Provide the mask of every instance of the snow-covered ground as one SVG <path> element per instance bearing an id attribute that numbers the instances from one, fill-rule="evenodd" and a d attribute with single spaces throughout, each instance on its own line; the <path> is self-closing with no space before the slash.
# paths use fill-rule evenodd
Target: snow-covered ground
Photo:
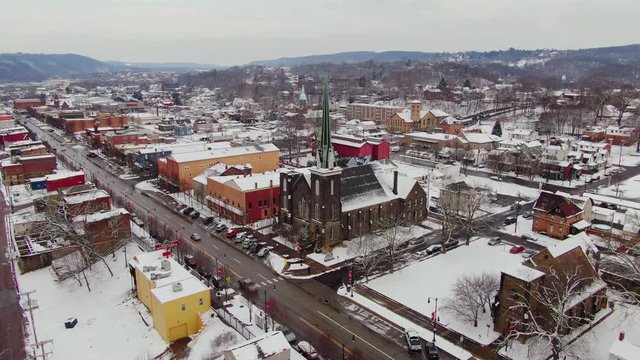
<path id="1" fill-rule="evenodd" d="M 83 278 L 81 286 L 73 277 L 58 284 L 49 268 L 42 269 L 17 276 L 22 291 L 37 291 L 31 296 L 38 301 L 39 308 L 34 311 L 38 340 L 53 339 L 53 359 L 130 359 L 154 357 L 162 353 L 167 346 L 152 326 L 151 316 L 146 307 L 139 302 L 132 291 L 131 279 L 122 249 L 117 251 L 115 259 L 107 258 L 108 263 L 114 273 L 112 278 L 103 263 L 97 263 L 92 266 L 92 270 L 86 272 L 91 292 L 87 288 Z M 142 251 L 131 242 L 127 247 L 127 260 Z M 71 317 L 77 318 L 78 322 L 75 328 L 69 329 L 64 328 L 64 320 Z M 149 325 L 145 325 L 141 318 L 145 318 Z"/>
<path id="2" fill-rule="evenodd" d="M 636 175 L 616 185 L 609 185 L 598 189 L 597 194 L 616 197 L 620 197 L 628 199 L 640 199 L 640 175 Z M 613 179 L 610 176 L 609 179 Z"/>
<path id="3" fill-rule="evenodd" d="M 204 360 L 221 358 L 224 350 L 246 340 L 241 335 L 232 328 L 223 323 L 219 317 L 210 315 L 214 312 L 211 310 L 202 316 L 206 326 L 196 335 L 192 338 L 193 340 L 188 344 L 189 352 L 186 359 L 193 360 Z"/>
<path id="4" fill-rule="evenodd" d="M 468 175 L 464 181 L 470 186 L 479 186 L 484 187 L 500 194 L 525 198 L 534 199 L 538 197 L 539 193 L 538 189 L 511 183 L 493 180 L 493 179 L 469 175 Z"/>
<path id="5" fill-rule="evenodd" d="M 626 146 L 622 147 L 622 156 L 620 156 L 621 150 L 620 146 L 615 145 L 611 147 L 611 151 L 609 160 L 610 164 L 630 167 L 640 164 L 640 153 L 636 153 L 636 146 Z"/>
<path id="6" fill-rule="evenodd" d="M 434 310 L 433 305 L 425 303 L 428 297 L 439 297 L 438 315 L 441 324 L 477 341 L 484 344 L 489 344 L 501 335 L 493 330 L 493 324 L 489 311 L 480 315 L 478 326 L 474 328 L 473 323 L 457 318 L 454 313 L 446 309 L 451 288 L 459 276 L 466 275 L 479 274 L 485 271 L 499 277 L 501 270 L 511 267 L 515 267 L 522 263 L 523 259 L 521 255 L 509 253 L 510 245 L 488 246 L 486 238 L 481 238 L 465 246 L 461 246 L 446 253 L 438 255 L 426 260 L 415 263 L 395 272 L 370 281 L 367 286 L 427 316 Z"/>

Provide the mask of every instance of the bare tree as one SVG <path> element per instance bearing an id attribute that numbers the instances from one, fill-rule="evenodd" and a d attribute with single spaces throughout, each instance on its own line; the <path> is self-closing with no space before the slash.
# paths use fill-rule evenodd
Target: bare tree
<path id="1" fill-rule="evenodd" d="M 509 166 L 505 152 L 501 152 L 501 150 L 493 150 L 489 157 L 487 159 L 487 167 L 492 170 L 495 174 L 500 175 L 507 171 Z"/>
<path id="2" fill-rule="evenodd" d="M 380 227 L 383 231 L 382 236 L 386 246 L 386 250 L 390 267 L 390 271 L 394 272 L 397 253 L 400 244 L 406 239 L 405 235 L 402 231 L 402 226 L 405 224 L 401 214 L 398 214 L 393 217 L 391 216 L 380 220 Z"/>
<path id="3" fill-rule="evenodd" d="M 364 273 L 365 278 L 365 282 L 368 282 L 371 271 L 375 268 L 384 260 L 384 256 L 377 250 L 373 235 L 369 234 L 362 234 L 350 241 L 355 242 L 355 249 L 360 259 L 355 263 L 357 268 L 361 269 Z"/>
<path id="4" fill-rule="evenodd" d="M 478 232 L 479 223 L 477 217 L 478 213 L 481 209 L 488 201 L 488 192 L 485 188 L 468 186 L 465 182 L 451 184 L 444 189 L 441 189 L 440 196 L 441 206 L 445 220 L 443 223 L 443 229 L 446 223 L 448 234 L 442 233 L 448 237 L 442 236 L 446 242 L 454 230 L 460 230 L 464 233 L 467 246 L 473 234 Z"/>
<path id="5" fill-rule="evenodd" d="M 589 317 L 578 312 L 571 311 L 573 299 L 582 295 L 584 288 L 594 281 L 594 278 L 583 277 L 577 268 L 569 271 L 558 271 L 551 269 L 543 284 L 518 290 L 516 303 L 510 308 L 514 313 L 523 315 L 522 317 L 517 316 L 513 319 L 509 335 L 505 338 L 505 342 L 520 338 L 531 339 L 530 346 L 535 347 L 542 345 L 551 353 L 551 357 L 555 360 L 560 359 L 561 354 L 572 355 L 572 350 L 569 346 L 569 338 L 564 335 L 592 320 Z"/>
<path id="6" fill-rule="evenodd" d="M 612 95 L 610 100 L 612 105 L 615 107 L 618 112 L 617 121 L 617 125 L 620 126 L 621 124 L 622 118 L 628 107 L 632 98 L 632 94 L 624 89 L 613 94 Z"/>
<path id="7" fill-rule="evenodd" d="M 479 313 L 485 313 L 489 309 L 491 301 L 499 289 L 499 281 L 497 276 L 484 272 L 480 274 L 471 275 L 467 274 L 462 276 L 457 279 L 451 291 L 452 295 L 448 300 L 444 307 L 455 314 L 459 318 L 472 322 L 476 328 L 478 324 Z"/>

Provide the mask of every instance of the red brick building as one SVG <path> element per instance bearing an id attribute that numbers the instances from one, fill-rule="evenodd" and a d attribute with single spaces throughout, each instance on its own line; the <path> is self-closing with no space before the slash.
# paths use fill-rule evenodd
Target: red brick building
<path id="1" fill-rule="evenodd" d="M 14 127 L 0 130 L 0 147 L 3 147 L 5 144 L 13 142 L 24 141 L 29 139 L 29 132 L 23 126 L 17 126 L 19 127 Z"/>
<path id="2" fill-rule="evenodd" d="M 65 196 L 63 200 L 66 208 L 64 209 L 69 216 L 84 215 L 105 210 L 110 210 L 112 206 L 110 195 L 106 191 L 99 189 L 94 189 L 90 191 Z"/>
<path id="3" fill-rule="evenodd" d="M 344 135 L 339 135 L 333 134 L 331 140 L 334 150 L 342 157 L 369 157 L 373 160 L 381 160 L 390 158 L 390 144 L 384 140 L 370 140 L 352 136 Z"/>
<path id="4" fill-rule="evenodd" d="M 51 154 L 42 154 L 44 155 L 17 156 L 10 160 L 6 160 L 0 163 L 0 170 L 2 173 L 5 185 L 9 185 L 22 184 L 28 179 L 40 177 L 53 173 L 57 166 L 55 156 Z"/>
<path id="5" fill-rule="evenodd" d="M 86 234 L 96 248 L 98 252 L 105 254 L 116 248 L 127 241 L 131 238 L 130 218 L 130 214 L 126 209 L 120 208 L 75 216 L 73 222 L 78 232 Z"/>
<path id="6" fill-rule="evenodd" d="M 63 172 L 49 175 L 45 176 L 45 181 L 46 187 L 49 192 L 74 186 L 85 184 L 85 173 L 82 171 L 77 171 L 75 172 Z"/>
<path id="7" fill-rule="evenodd" d="M 610 126 L 606 128 L 606 135 L 605 141 L 610 144 L 614 145 L 618 145 L 629 146 L 634 144 L 638 139 L 640 135 L 640 128 Z"/>
<path id="8" fill-rule="evenodd" d="M 564 239 L 571 234 L 571 225 L 583 219 L 583 211 L 569 199 L 557 194 L 542 190 L 533 207 L 533 213 L 534 211 L 532 230 L 539 233 L 544 233 L 549 236 L 559 239 Z"/>
<path id="9" fill-rule="evenodd" d="M 44 102 L 40 99 L 15 99 L 14 102 L 14 109 L 19 110 L 27 110 L 30 108 L 44 105 Z"/>

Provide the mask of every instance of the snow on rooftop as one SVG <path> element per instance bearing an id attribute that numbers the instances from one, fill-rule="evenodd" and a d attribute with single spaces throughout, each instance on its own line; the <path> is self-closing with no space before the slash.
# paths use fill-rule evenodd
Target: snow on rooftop
<path id="1" fill-rule="evenodd" d="M 545 273 L 541 271 L 537 270 L 521 264 L 519 264 L 513 267 L 506 267 L 501 271 L 506 274 L 521 280 L 525 282 L 530 282 L 541 277 L 545 275 Z"/>
<path id="2" fill-rule="evenodd" d="M 267 359 L 275 355 L 286 351 L 290 351 L 291 347 L 281 331 L 267 333 L 240 343 L 226 350 L 227 351 L 232 353 L 235 359 L 240 360 L 256 360 Z"/>
<path id="3" fill-rule="evenodd" d="M 214 150 L 206 151 L 198 151 L 194 152 L 170 155 L 175 161 L 179 163 L 218 158 L 259 153 L 266 152 L 279 151 L 279 148 L 270 143 L 269 144 L 255 145 Z"/>
<path id="4" fill-rule="evenodd" d="M 594 242 L 585 232 L 580 232 L 580 233 L 570 236 L 566 239 L 558 242 L 554 242 L 552 246 L 547 246 L 547 248 L 553 257 L 556 258 L 577 247 L 581 247 L 584 253 L 589 249 L 593 252 L 598 252 Z"/>
<path id="5" fill-rule="evenodd" d="M 57 180 L 64 179 L 75 176 L 85 175 L 86 174 L 82 171 L 61 171 L 54 174 L 50 174 L 45 176 L 45 180 L 48 181 L 52 181 Z"/>
<path id="6" fill-rule="evenodd" d="M 107 192 L 101 189 L 94 189 L 94 190 L 77 194 L 69 195 L 64 198 L 65 202 L 69 204 L 80 204 L 88 201 L 105 198 L 109 198 L 111 196 Z"/>
<path id="7" fill-rule="evenodd" d="M 449 114 L 441 110 L 437 109 L 433 109 L 428 111 L 435 117 L 448 117 L 449 115 Z"/>
<path id="8" fill-rule="evenodd" d="M 195 277 L 192 276 L 186 279 L 173 282 L 167 285 L 151 289 L 151 293 L 157 298 L 159 302 L 164 303 L 179 299 L 183 297 L 208 291 L 210 289 L 206 286 Z M 173 285 L 179 283 L 180 285 L 180 290 L 174 291 Z M 178 267 L 179 264 L 175 263 Z"/>
<path id="9" fill-rule="evenodd" d="M 87 223 L 97 222 L 117 216 L 118 216 L 130 213 L 126 209 L 122 208 L 118 208 L 114 209 L 88 214 L 86 215 L 79 215 L 73 218 L 73 222 L 79 222 L 83 221 Z"/>
<path id="10" fill-rule="evenodd" d="M 279 187 L 280 180 L 280 172 L 279 169 L 277 171 L 258 174 L 246 175 L 214 176 L 210 176 L 209 178 L 217 182 L 222 183 L 242 191 L 248 191 L 273 187 Z"/>

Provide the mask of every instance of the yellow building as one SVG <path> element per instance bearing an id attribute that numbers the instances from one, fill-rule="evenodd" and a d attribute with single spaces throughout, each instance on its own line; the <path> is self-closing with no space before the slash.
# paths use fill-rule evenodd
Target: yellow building
<path id="1" fill-rule="evenodd" d="M 211 308 L 210 289 L 192 275 L 183 267 L 169 256 L 163 256 L 164 250 L 151 252 L 137 255 L 130 262 L 138 299 L 150 310 L 153 320 L 153 326 L 167 343 L 195 334 L 202 328 L 203 324 L 200 316 Z"/>
<path id="2" fill-rule="evenodd" d="M 219 162 L 229 165 L 246 164 L 251 164 L 253 172 L 260 173 L 268 171 L 274 171 L 279 168 L 279 163 L 280 151 L 274 144 L 262 144 L 260 145 L 255 145 L 212 150 L 208 151 L 200 151 L 189 153 L 173 154 L 167 157 L 158 160 L 159 179 L 170 185 L 179 188 L 180 191 L 189 190 L 193 188 L 193 178 L 199 175 L 206 169 Z"/>

